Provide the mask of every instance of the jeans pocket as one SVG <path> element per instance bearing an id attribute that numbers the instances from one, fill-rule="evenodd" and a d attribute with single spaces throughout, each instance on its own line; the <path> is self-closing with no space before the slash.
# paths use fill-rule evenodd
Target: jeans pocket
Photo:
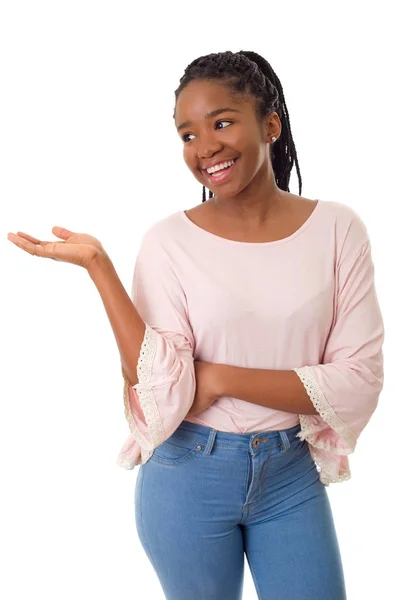
<path id="1" fill-rule="evenodd" d="M 184 439 L 177 436 L 172 436 L 155 448 L 152 454 L 151 459 L 163 464 L 172 466 L 184 463 L 196 454 L 198 454 L 203 448 L 203 446 L 199 440 L 188 439 Z"/>
<path id="2" fill-rule="evenodd" d="M 305 439 L 301 440 L 299 437 L 295 437 L 290 443 L 289 453 L 292 455 L 303 454 L 304 454 L 309 451 L 308 443 Z"/>

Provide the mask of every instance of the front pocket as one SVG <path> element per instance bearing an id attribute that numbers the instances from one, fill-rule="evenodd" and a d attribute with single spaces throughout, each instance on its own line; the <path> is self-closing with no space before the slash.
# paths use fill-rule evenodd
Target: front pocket
<path id="1" fill-rule="evenodd" d="M 291 442 L 290 444 L 289 453 L 293 455 L 296 455 L 300 453 L 303 453 L 309 450 L 308 446 L 308 442 L 304 439 L 305 440 L 301 440 L 299 437 L 295 437 Z"/>
<path id="2" fill-rule="evenodd" d="M 197 440 L 185 440 L 176 436 L 165 441 L 154 449 L 151 458 L 162 464 L 171 465 L 171 466 L 180 464 L 188 460 L 192 456 L 199 453 L 203 449 L 203 445 Z"/>

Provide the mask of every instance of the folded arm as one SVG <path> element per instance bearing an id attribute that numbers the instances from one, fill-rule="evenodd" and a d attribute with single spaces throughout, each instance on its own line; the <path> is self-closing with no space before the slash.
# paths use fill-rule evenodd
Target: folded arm
<path id="1" fill-rule="evenodd" d="M 318 414 L 303 384 L 296 373 L 292 370 L 268 370 L 237 367 L 228 365 L 218 365 L 218 396 L 228 396 L 244 400 L 251 403 L 286 412 L 308 414 Z"/>

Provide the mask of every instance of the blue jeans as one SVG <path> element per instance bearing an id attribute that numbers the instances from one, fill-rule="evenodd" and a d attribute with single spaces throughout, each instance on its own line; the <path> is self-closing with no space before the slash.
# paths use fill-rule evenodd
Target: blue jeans
<path id="1" fill-rule="evenodd" d="M 326 486 L 321 482 L 307 443 L 295 436 L 300 430 L 300 424 L 285 430 L 255 432 L 244 434 L 222 432 L 208 427 L 183 421 L 176 431 L 162 444 L 157 447 L 149 460 L 139 467 L 135 491 L 135 520 L 140 541 L 168 600 L 238 600 L 242 598 L 244 574 L 244 553 L 247 559 L 259 600 L 346 600 L 344 576 L 338 542 Z"/>

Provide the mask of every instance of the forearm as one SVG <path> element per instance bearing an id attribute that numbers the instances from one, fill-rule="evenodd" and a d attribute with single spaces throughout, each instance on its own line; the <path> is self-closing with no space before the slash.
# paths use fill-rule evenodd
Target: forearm
<path id="1" fill-rule="evenodd" d="M 98 259 L 94 261 L 88 271 L 99 292 L 118 345 L 122 366 L 132 386 L 138 382 L 137 373 L 137 366 L 145 331 L 145 324 L 136 309 L 132 301 L 121 282 L 109 257 L 101 254 Z"/>
<path id="2" fill-rule="evenodd" d="M 247 401 L 251 403 L 286 412 L 300 414 L 318 414 L 313 405 L 302 382 L 294 370 L 274 370 L 254 369 L 237 367 L 221 364 L 220 367 L 218 396 L 229 396 Z"/>

